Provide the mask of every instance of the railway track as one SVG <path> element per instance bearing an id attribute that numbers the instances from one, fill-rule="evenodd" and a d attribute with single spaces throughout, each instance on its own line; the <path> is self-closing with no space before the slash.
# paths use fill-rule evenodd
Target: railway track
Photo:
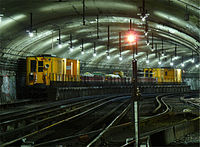
<path id="1" fill-rule="evenodd" d="M 155 108 L 153 111 L 153 115 L 149 116 L 144 119 L 140 120 L 140 129 L 141 133 L 140 135 L 141 141 L 148 140 L 148 136 L 152 134 L 154 134 L 171 127 L 178 124 L 186 123 L 190 123 L 194 121 L 198 121 L 199 120 L 199 116 L 188 113 L 178 113 L 177 115 L 175 111 L 174 113 L 173 98 L 176 97 L 180 98 L 180 95 L 174 95 L 170 94 L 168 95 L 164 95 L 158 96 L 156 97 L 156 101 L 157 103 Z M 134 130 L 134 126 L 133 123 L 129 122 L 128 123 L 120 124 L 121 125 L 111 127 L 108 131 L 104 132 L 104 134 L 97 140 L 95 142 L 101 141 L 103 140 L 105 145 L 110 146 L 127 146 L 132 145 L 135 141 L 133 134 Z M 100 146 L 102 145 L 96 144 L 93 145 Z M 128 139 L 129 140 L 128 142 L 124 141 Z M 88 146 L 92 146 L 89 143 Z M 171 102 L 170 104 L 170 100 L 172 100 Z"/>
<path id="2" fill-rule="evenodd" d="M 118 139 L 112 139 L 119 135 L 118 134 L 122 135 L 125 131 L 130 137 L 130 129 L 132 135 L 134 127 L 131 122 L 129 122 L 122 124 L 122 118 L 128 117 L 127 116 L 130 112 L 129 97 L 121 95 L 117 97 L 113 96 L 100 99 L 96 99 L 93 101 L 85 101 L 86 104 L 75 106 L 73 110 L 68 110 L 61 113 L 56 114 L 56 109 L 52 110 L 53 114 L 45 119 L 40 127 L 32 129 L 30 133 L 26 133 L 20 137 L 13 138 L 8 141 L 0 145 L 2 146 L 19 145 L 19 144 L 39 146 L 53 146 L 57 145 L 70 146 L 102 146 L 106 145 L 111 146 L 127 146 L 134 143 L 134 136 L 128 143 L 124 143 Z M 166 120 L 170 120 L 176 117 L 173 111 L 174 104 L 180 100 L 180 95 L 165 94 L 156 97 L 156 107 L 152 110 L 149 116 L 145 116 L 144 119 L 140 120 L 140 125 L 142 134 L 141 135 L 142 140 L 146 140 L 148 135 L 156 132 L 167 127 L 165 123 L 161 124 L 161 122 L 165 122 Z M 181 121 L 180 116 L 182 117 L 182 114 L 177 117 L 177 121 Z M 36 121 L 33 123 L 40 124 L 41 121 Z M 129 137 L 126 137 L 122 140 L 124 141 Z M 150 129 L 146 126 L 150 126 L 153 128 Z M 124 130 L 122 132 L 117 130 Z M 185 96 L 189 94 L 183 94 Z M 191 119 L 189 116 L 187 119 Z M 161 128 L 155 128 L 159 126 Z M 176 96 L 177 100 L 174 99 Z M 115 133 L 112 132 L 118 132 L 117 134 Z M 67 107 L 66 105 L 63 107 Z"/>
<path id="3" fill-rule="evenodd" d="M 50 133 L 52 128 L 55 128 L 60 125 L 65 124 L 65 123 L 84 116 L 89 113 L 93 112 L 103 106 L 114 101 L 113 99 L 117 100 L 118 98 L 115 96 L 109 96 L 109 97 L 97 99 L 88 100 L 69 105 L 63 105 L 62 103 L 62 107 L 60 107 L 52 109 L 53 105 L 51 108 L 39 110 L 34 110 L 34 112 L 31 111 L 28 116 L 24 117 L 21 117 L 25 115 L 26 114 L 19 114 L 21 118 L 16 118 L 16 115 L 10 116 L 10 118 L 14 118 L 15 119 L 10 119 L 10 121 L 5 121 L 1 122 L 1 125 L 8 126 L 8 124 L 18 124 L 24 120 L 28 120 L 31 118 L 35 118 L 33 122 L 22 127 L 17 128 L 11 131 L 9 130 L 0 133 L 1 138 L 3 138 L 5 142 L 1 144 L 1 146 L 16 145 L 14 144 L 20 143 L 22 139 L 29 140 L 34 140 L 34 143 L 37 139 L 34 138 L 40 138 L 41 134 L 45 135 Z M 104 120 L 98 120 L 101 122 Z M 89 128 L 85 129 L 88 130 Z M 110 115 L 112 114 L 111 112 Z M 17 136 L 22 136 L 20 137 Z"/>

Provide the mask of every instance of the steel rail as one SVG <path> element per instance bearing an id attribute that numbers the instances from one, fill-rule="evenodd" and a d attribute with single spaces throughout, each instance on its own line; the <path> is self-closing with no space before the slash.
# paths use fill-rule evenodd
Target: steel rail
<path id="1" fill-rule="evenodd" d="M 26 138 L 48 130 L 55 126 L 64 122 L 66 122 L 81 116 L 87 114 L 89 112 L 93 111 L 98 108 L 110 102 L 112 102 L 112 99 L 113 99 L 117 96 L 112 96 L 102 99 L 98 100 L 95 102 L 93 102 L 85 106 L 83 106 L 79 108 L 72 111 L 71 110 L 72 115 L 70 117 L 63 119 L 57 121 L 57 122 L 43 128 L 37 131 L 35 131 L 31 133 L 18 138 L 7 142 L 2 144 L 2 146 L 6 146 L 23 139 L 24 138 Z M 56 118 L 60 118 L 62 116 L 66 116 L 66 114 L 67 112 L 54 116 L 52 116 L 44 120 L 43 120 L 33 123 L 32 124 L 18 130 L 18 132 L 23 131 L 40 123 L 44 123 L 48 120 L 49 121 L 55 121 Z M 79 113 L 80 109 L 81 111 L 83 108 L 83 112 Z M 10 133 L 8 134 L 4 134 L 6 133 L 0 135 L 10 135 Z M 91 107 L 89 110 L 88 107 Z M 110 98 L 111 100 L 109 100 Z"/>

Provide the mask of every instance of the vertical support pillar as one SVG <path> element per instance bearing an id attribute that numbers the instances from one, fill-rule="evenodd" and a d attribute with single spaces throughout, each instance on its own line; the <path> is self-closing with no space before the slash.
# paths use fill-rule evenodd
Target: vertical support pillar
<path id="1" fill-rule="evenodd" d="M 133 72 L 132 79 L 133 79 L 132 82 L 133 86 L 132 99 L 132 104 L 133 118 L 135 126 L 135 135 L 136 143 L 136 147 L 139 147 L 139 122 L 139 98 L 137 94 L 137 60 L 133 58 L 132 63 Z"/>

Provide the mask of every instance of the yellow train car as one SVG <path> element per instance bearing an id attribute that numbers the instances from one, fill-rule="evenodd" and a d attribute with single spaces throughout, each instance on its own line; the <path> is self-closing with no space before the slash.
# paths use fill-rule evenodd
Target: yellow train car
<path id="1" fill-rule="evenodd" d="M 164 68 L 163 68 L 145 68 L 144 71 L 144 77 L 149 78 L 155 78 L 158 83 L 181 83 L 182 81 L 182 73 L 181 69 Z"/>
<path id="2" fill-rule="evenodd" d="M 70 81 L 80 81 L 80 61 L 71 59 L 66 59 L 66 71 L 67 79 L 65 80 Z"/>
<path id="3" fill-rule="evenodd" d="M 53 80 L 53 82 L 68 81 L 73 81 L 71 80 L 72 78 L 70 77 L 77 77 L 73 79 L 75 79 L 75 81 L 79 80 L 81 78 L 76 78 L 81 76 L 80 75 L 80 62 L 76 60 L 72 60 L 68 59 L 55 57 L 51 56 L 47 56 L 43 55 L 45 56 L 39 56 L 27 57 L 26 60 L 26 66 L 27 70 L 26 75 L 26 85 L 46 85 L 46 86 L 50 85 Z M 71 66 L 70 70 L 69 68 L 69 63 Z"/>

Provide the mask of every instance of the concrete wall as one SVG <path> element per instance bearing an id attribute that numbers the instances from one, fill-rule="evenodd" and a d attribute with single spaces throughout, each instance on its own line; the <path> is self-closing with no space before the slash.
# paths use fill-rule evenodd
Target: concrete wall
<path id="1" fill-rule="evenodd" d="M 0 104 L 4 103 L 8 103 L 13 101 L 16 100 L 16 77 L 14 72 L 4 71 L 0 71 Z"/>

